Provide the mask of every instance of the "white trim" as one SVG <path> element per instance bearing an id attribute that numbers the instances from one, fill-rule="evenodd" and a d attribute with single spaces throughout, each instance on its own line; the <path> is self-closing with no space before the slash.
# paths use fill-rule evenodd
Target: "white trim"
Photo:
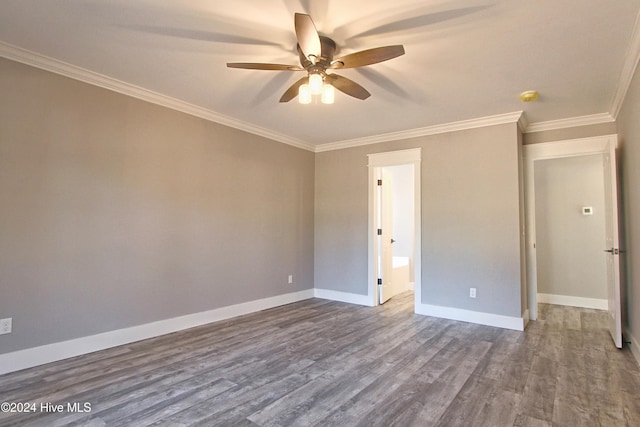
<path id="1" fill-rule="evenodd" d="M 380 167 L 419 163 L 421 162 L 421 148 L 414 148 L 412 149 L 398 150 L 394 151 L 370 154 L 368 156 L 368 167 Z"/>
<path id="2" fill-rule="evenodd" d="M 604 154 L 608 153 L 610 144 L 617 145 L 617 135 L 607 135 L 554 142 L 542 143 L 527 145 L 523 146 L 523 151 L 525 161 L 566 157 L 596 154 Z"/>
<path id="3" fill-rule="evenodd" d="M 615 117 L 609 113 L 599 113 L 601 114 L 596 114 L 548 121 L 532 123 L 528 124 L 523 132 L 526 133 L 530 133 L 562 129 L 574 127 L 591 125 L 615 122 Z"/>
<path id="4" fill-rule="evenodd" d="M 314 289 L 306 290 L 262 299 L 164 320 L 89 336 L 27 349 L 4 354 L 0 354 L 0 375 L 85 354 L 187 329 L 206 324 L 279 306 L 311 298 L 314 296 Z"/>
<path id="5" fill-rule="evenodd" d="M 629 48 L 625 57 L 625 62 L 623 66 L 614 97 L 610 108 L 610 112 L 613 118 L 616 120 L 623 104 L 640 59 L 640 11 L 636 19 Z"/>
<path id="6" fill-rule="evenodd" d="M 174 98 L 89 70 L 30 51 L 2 42 L 0 42 L 0 56 L 18 62 L 38 68 L 109 90 L 197 117 L 292 146 L 309 151 L 315 151 L 315 145 L 259 126 L 236 119 L 196 105 Z"/>
<path id="7" fill-rule="evenodd" d="M 543 303 L 552 304 L 575 307 L 588 308 L 603 310 L 608 310 L 608 299 L 601 299 L 571 296 L 540 293 L 537 293 L 538 303 Z"/>
<path id="8" fill-rule="evenodd" d="M 325 289 L 314 288 L 314 297 L 324 299 L 330 300 L 365 306 L 373 306 L 368 295 L 363 295 L 344 292 Z"/>
<path id="9" fill-rule="evenodd" d="M 638 365 L 640 365 L 640 344 L 631 333 L 627 327 L 625 330 L 624 337 L 624 341 L 629 343 L 631 351 Z"/>
<path id="10" fill-rule="evenodd" d="M 523 327 L 525 330 L 530 320 L 530 314 L 528 309 L 526 309 L 522 316 L 523 318 Z"/>
<path id="11" fill-rule="evenodd" d="M 519 128 L 522 133 L 525 133 L 526 130 L 529 125 L 528 119 L 527 118 L 523 111 L 518 121 L 517 122 Z"/>
<path id="12" fill-rule="evenodd" d="M 322 144 L 317 145 L 315 152 L 322 152 L 374 144 L 384 142 L 396 141 L 405 139 L 445 133 L 478 128 L 509 123 L 517 123 L 522 119 L 523 111 L 509 113 L 443 124 L 389 133 Z"/>
<path id="13" fill-rule="evenodd" d="M 460 321 L 521 331 L 524 331 L 526 322 L 524 317 L 513 317 L 489 313 L 479 312 L 456 308 L 423 304 L 416 304 L 416 313 L 423 315 Z"/>

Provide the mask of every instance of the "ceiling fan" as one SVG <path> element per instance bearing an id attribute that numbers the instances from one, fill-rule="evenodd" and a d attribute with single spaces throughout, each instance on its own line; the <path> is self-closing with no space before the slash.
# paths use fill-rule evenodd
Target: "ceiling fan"
<path id="1" fill-rule="evenodd" d="M 363 100 L 369 97 L 370 93 L 359 84 L 345 77 L 332 73 L 327 70 L 362 67 L 392 59 L 405 53 L 403 45 L 396 45 L 380 47 L 357 52 L 334 59 L 336 44 L 331 38 L 319 35 L 313 22 L 309 15 L 296 13 L 294 21 L 300 65 L 292 65 L 261 63 L 227 63 L 227 67 L 257 70 L 295 71 L 307 71 L 308 75 L 300 79 L 287 89 L 280 99 L 280 102 L 287 102 L 299 95 L 300 103 L 311 103 L 311 95 L 322 95 L 322 103 L 333 103 L 333 87 L 348 95 Z"/>

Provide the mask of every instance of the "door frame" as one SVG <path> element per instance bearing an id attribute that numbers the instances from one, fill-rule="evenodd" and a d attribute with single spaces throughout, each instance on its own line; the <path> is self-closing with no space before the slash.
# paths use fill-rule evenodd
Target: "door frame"
<path id="1" fill-rule="evenodd" d="M 537 262 L 535 245 L 536 241 L 535 198 L 534 169 L 534 162 L 538 160 L 581 156 L 595 154 L 614 154 L 618 143 L 617 134 L 602 136 L 528 145 L 523 146 L 525 178 L 526 231 L 527 282 L 530 319 L 535 321 L 538 317 L 537 300 Z M 617 299 L 620 300 L 620 286 L 618 281 L 617 286 Z M 615 167 L 612 171 L 614 182 L 617 178 Z M 615 155 L 611 161 L 615 162 Z"/>
<path id="2" fill-rule="evenodd" d="M 414 236 L 413 259 L 414 285 L 414 311 L 421 302 L 421 181 L 421 148 L 408 149 L 380 153 L 368 154 L 368 168 L 369 172 L 368 187 L 368 286 L 367 298 L 371 306 L 379 305 L 377 278 L 379 252 L 376 242 L 378 225 L 376 217 L 377 201 L 377 178 L 379 169 L 390 166 L 411 165 L 413 170 L 414 186 Z"/>

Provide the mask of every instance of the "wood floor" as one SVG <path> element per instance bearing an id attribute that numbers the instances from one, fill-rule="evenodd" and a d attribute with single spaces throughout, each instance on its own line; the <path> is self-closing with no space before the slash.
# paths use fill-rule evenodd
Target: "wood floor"
<path id="1" fill-rule="evenodd" d="M 413 314 L 413 293 L 394 298 L 382 307 L 370 308 L 313 299 L 35 368 L 0 376 L 0 402 L 37 402 L 37 412 L 18 414 L 0 413 L 0 425 L 58 426 L 69 425 L 96 426 L 294 426 L 605 426 L 640 426 L 640 369 L 628 350 L 616 350 L 606 332 L 606 312 L 541 304 L 539 321 L 530 323 L 525 333 L 428 317 Z M 67 403 L 91 404 L 91 413 L 67 412 Z M 40 412 L 40 402 L 65 405 L 62 413 Z"/>

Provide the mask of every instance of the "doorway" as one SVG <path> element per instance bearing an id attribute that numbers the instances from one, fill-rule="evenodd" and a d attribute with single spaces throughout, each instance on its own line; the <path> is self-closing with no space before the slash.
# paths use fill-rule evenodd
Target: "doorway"
<path id="1" fill-rule="evenodd" d="M 420 302 L 420 285 L 421 281 L 420 254 L 421 241 L 420 220 L 420 169 L 421 149 L 417 148 L 369 155 L 369 252 L 368 256 L 369 278 L 368 296 L 373 306 L 382 304 L 395 295 L 410 290 L 414 291 L 414 305 Z"/>
<path id="2" fill-rule="evenodd" d="M 524 147 L 526 183 L 526 237 L 528 301 L 531 319 L 536 320 L 538 316 L 538 302 L 555 302 L 548 299 L 555 293 L 572 293 L 578 288 L 585 293 L 581 296 L 554 300 L 557 304 L 593 304 L 595 308 L 608 309 L 609 329 L 616 346 L 620 348 L 622 344 L 617 189 L 615 152 L 617 144 L 617 136 L 606 136 L 559 142 L 529 145 Z M 580 181 L 584 179 L 591 179 L 590 185 Z M 594 237 L 590 240 L 584 238 L 587 233 Z M 586 177 L 590 173 L 595 176 Z M 601 284 L 598 290 L 598 280 Z"/>
<path id="3" fill-rule="evenodd" d="M 603 154 L 585 155 L 538 160 L 534 162 L 535 205 L 538 302 L 543 303 L 607 310 L 606 269 L 604 248 L 606 248 L 605 233 L 605 206 Z"/>

